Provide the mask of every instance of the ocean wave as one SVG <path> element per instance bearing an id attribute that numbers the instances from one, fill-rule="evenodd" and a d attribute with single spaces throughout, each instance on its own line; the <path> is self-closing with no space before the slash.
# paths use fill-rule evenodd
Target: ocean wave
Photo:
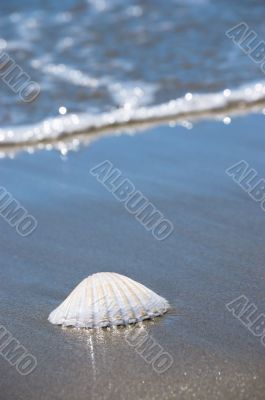
<path id="1" fill-rule="evenodd" d="M 189 128 L 191 124 L 202 119 L 222 119 L 228 124 L 231 116 L 253 111 L 261 111 L 265 109 L 265 81 L 248 84 L 232 90 L 226 89 L 219 93 L 197 94 L 188 93 L 184 96 L 159 105 L 132 107 L 125 104 L 124 107 L 100 114 L 71 114 L 53 118 L 48 118 L 36 124 L 23 126 L 0 129 L 0 143 L 1 155 L 5 154 L 5 148 L 26 148 L 31 149 L 44 147 L 49 148 L 55 147 L 67 149 L 72 147 L 74 143 L 80 144 L 107 132 L 126 131 L 132 127 L 141 129 L 146 126 L 165 122 L 172 122 L 181 124 Z"/>

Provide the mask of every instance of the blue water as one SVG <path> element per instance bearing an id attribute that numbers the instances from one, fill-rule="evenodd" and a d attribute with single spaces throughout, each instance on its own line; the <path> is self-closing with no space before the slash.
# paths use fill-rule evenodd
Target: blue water
<path id="1" fill-rule="evenodd" d="M 257 32 L 261 40 L 265 38 L 265 27 L 264 23 L 265 5 L 264 1 L 246 0 L 235 1 L 221 0 L 147 0 L 143 1 L 131 0 L 67 0 L 60 2 L 49 0 L 25 0 L 2 0 L 0 7 L 0 45 L 41 88 L 40 96 L 32 103 L 25 103 L 0 79 L 1 96 L 0 101 L 0 116 L 1 128 L 35 123 L 49 117 L 58 116 L 60 107 L 66 107 L 63 112 L 74 113 L 99 114 L 121 108 L 136 109 L 142 106 L 160 104 L 182 96 L 189 92 L 194 93 L 210 93 L 235 88 L 245 83 L 262 81 L 265 77 L 259 66 L 251 61 L 225 34 L 226 30 L 243 20 Z"/>

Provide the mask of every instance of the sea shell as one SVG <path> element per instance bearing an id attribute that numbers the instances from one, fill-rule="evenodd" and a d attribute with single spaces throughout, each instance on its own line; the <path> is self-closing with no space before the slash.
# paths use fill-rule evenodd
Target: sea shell
<path id="1" fill-rule="evenodd" d="M 164 314 L 168 310 L 169 306 L 167 301 L 143 285 L 125 276 L 115 273 L 102 272 L 91 275 L 82 281 L 70 294 L 61 305 L 54 310 L 49 316 L 49 320 L 52 324 L 77 327 L 90 328 L 96 328 L 134 323 Z"/>

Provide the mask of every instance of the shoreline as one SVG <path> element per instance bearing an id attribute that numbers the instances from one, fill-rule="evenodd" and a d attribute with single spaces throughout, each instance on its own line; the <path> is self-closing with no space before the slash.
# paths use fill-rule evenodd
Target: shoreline
<path id="1" fill-rule="evenodd" d="M 3 128 L 0 133 L 0 157 L 12 156 L 18 152 L 25 150 L 29 152 L 45 149 L 49 150 L 56 149 L 64 151 L 77 149 L 81 146 L 86 146 L 93 141 L 109 135 L 119 135 L 127 132 L 137 133 L 166 124 L 177 124 L 191 130 L 193 123 L 215 120 L 229 124 L 232 118 L 255 113 L 262 113 L 265 108 L 265 84 L 260 82 L 249 84 L 233 90 L 226 89 L 222 92 L 205 94 L 195 94 L 187 93 L 184 97 L 172 100 L 164 104 L 149 106 L 136 109 L 128 109 L 122 108 L 98 115 L 74 114 L 46 119 L 32 126 L 27 126 Z"/>

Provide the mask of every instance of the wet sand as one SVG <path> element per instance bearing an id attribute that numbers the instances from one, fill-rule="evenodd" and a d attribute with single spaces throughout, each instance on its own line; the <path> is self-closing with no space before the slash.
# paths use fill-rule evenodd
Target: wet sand
<path id="1" fill-rule="evenodd" d="M 156 127 L 140 135 L 104 138 L 77 152 L 69 153 L 65 160 L 55 151 L 19 154 L 13 159 L 0 159 L 1 183 L 38 221 L 38 229 L 30 236 L 24 239 L 0 217 L 1 238 L 0 307 L 1 323 L 37 358 L 38 368 L 29 376 L 22 376 L 0 356 L 0 398 L 4 400 L 37 399 L 91 400 L 96 399 L 252 399 L 263 400 L 265 395 L 265 346 L 225 308 L 225 304 L 241 295 L 246 295 L 257 306 L 261 313 L 265 312 L 264 234 L 265 212 L 224 172 L 228 167 L 243 159 L 258 171 L 260 178 L 265 178 L 264 151 L 264 116 L 253 115 L 237 119 L 227 126 L 218 122 L 203 122 L 189 130 L 179 127 Z M 168 299 L 172 307 L 171 311 L 163 317 L 143 324 L 146 331 L 175 359 L 173 364 L 164 374 L 159 374 L 125 341 L 126 329 L 91 331 L 64 329 L 52 325 L 46 320 L 49 314 L 85 276 L 98 271 L 113 271 L 130 276 Z M 88 171 L 107 158 L 174 224 L 174 233 L 165 241 L 157 241 Z"/>

